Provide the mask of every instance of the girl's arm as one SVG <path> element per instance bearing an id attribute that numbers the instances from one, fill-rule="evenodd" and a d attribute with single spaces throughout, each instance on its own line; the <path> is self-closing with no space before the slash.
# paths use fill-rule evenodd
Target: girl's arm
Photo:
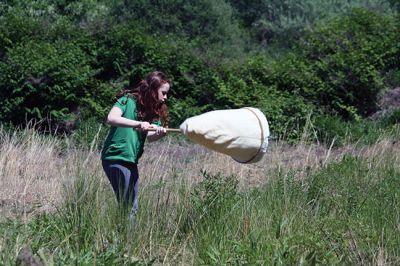
<path id="1" fill-rule="evenodd" d="M 114 106 L 110 111 L 107 117 L 107 123 L 112 126 L 117 127 L 129 127 L 137 129 L 140 131 L 143 131 L 149 128 L 153 127 L 150 123 L 133 120 L 122 117 L 122 110 L 119 108 Z"/>

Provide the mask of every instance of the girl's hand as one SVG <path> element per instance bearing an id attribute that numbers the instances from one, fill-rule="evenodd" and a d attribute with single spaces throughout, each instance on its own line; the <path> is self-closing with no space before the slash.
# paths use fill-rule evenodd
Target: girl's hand
<path id="1" fill-rule="evenodd" d="M 140 122 L 139 127 L 135 128 L 139 131 L 142 132 L 148 131 L 146 130 L 153 127 L 152 126 L 150 123 L 146 122 Z"/>
<path id="2" fill-rule="evenodd" d="M 154 135 L 155 134 L 157 136 L 162 136 L 166 135 L 166 131 L 167 132 L 165 128 L 164 127 L 160 127 L 154 124 L 152 124 L 151 127 L 155 129 Z"/>

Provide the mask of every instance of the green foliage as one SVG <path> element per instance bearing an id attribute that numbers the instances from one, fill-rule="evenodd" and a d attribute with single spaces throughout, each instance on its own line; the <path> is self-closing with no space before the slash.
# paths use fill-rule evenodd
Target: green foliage
<path id="1" fill-rule="evenodd" d="M 392 7 L 393 8 L 397 10 L 398 13 L 400 10 L 400 1 L 396 0 L 389 0 L 389 3 Z"/>
<path id="2" fill-rule="evenodd" d="M 379 120 L 379 125 L 382 127 L 392 127 L 400 124 L 400 109 L 396 109 L 390 111 Z"/>
<path id="3" fill-rule="evenodd" d="M 320 28 L 305 38 L 299 48 L 305 59 L 312 66 L 312 72 L 321 80 L 316 88 L 318 92 L 315 99 L 319 105 L 326 106 L 345 117 L 356 115 L 367 116 L 377 110 L 377 95 L 384 88 L 381 72 L 386 71 L 392 67 L 391 60 L 399 51 L 394 44 L 398 34 L 398 29 L 396 23 L 392 18 L 378 15 L 364 10 L 355 10 L 350 16 L 340 19 Z"/>
<path id="4" fill-rule="evenodd" d="M 89 148 L 92 150 L 101 150 L 103 143 L 106 138 L 108 131 L 108 127 L 103 125 L 102 123 L 99 123 L 98 119 L 94 116 L 91 117 L 84 119 L 79 120 L 76 124 L 76 128 L 72 134 L 71 138 L 74 144 L 78 147 L 85 148 Z"/>
<path id="5" fill-rule="evenodd" d="M 25 123 L 31 119 L 40 120 L 52 120 L 51 127 L 56 128 L 60 131 L 70 131 L 74 126 L 76 115 L 82 118 L 93 116 L 104 118 L 106 112 L 105 107 L 109 108 L 112 91 L 109 86 L 93 79 L 96 72 L 95 57 L 97 53 L 94 40 L 87 31 L 82 30 L 61 17 L 48 16 L 44 18 L 26 12 L 18 6 L 13 6 L 0 20 L 0 24 L 3 30 L 0 34 L 0 43 L 4 44 L 0 50 L 0 70 L 2 74 L 0 80 L 1 91 L 0 96 L 5 104 L 0 109 L 0 116 L 2 121 L 8 121 L 17 125 Z M 35 10 L 41 10 L 38 2 L 39 6 L 31 7 Z"/>
<path id="6" fill-rule="evenodd" d="M 169 34 L 196 40 L 196 48 L 202 51 L 203 55 L 214 52 L 209 49 L 216 46 L 221 51 L 220 56 L 229 57 L 240 55 L 244 47 L 246 39 L 246 33 L 240 28 L 239 21 L 235 19 L 232 8 L 225 0 L 207 0 L 203 1 L 187 0 L 168 0 L 156 1 L 152 0 L 130 1 L 120 1 L 116 0 L 111 3 L 111 16 L 121 22 L 135 20 L 144 25 L 152 32 L 164 35 Z"/>
<path id="7" fill-rule="evenodd" d="M 305 30 L 313 28 L 317 24 L 325 23 L 335 17 L 347 15 L 355 8 L 365 8 L 374 12 L 387 13 L 393 13 L 394 11 L 388 1 L 370 0 L 351 0 L 347 1 L 327 0 L 296 0 L 292 1 L 260 0 L 253 1 L 235 0 L 228 0 L 237 11 L 238 16 L 242 19 L 245 25 L 254 32 L 263 46 L 268 46 L 276 44 L 280 45 L 291 46 L 293 41 L 304 35 Z"/>
<path id="8" fill-rule="evenodd" d="M 6 54 L 8 48 L 11 48 L 14 44 L 19 42 L 25 39 L 35 39 L 42 35 L 40 28 L 40 22 L 33 19 L 24 17 L 17 14 L 11 13 L 0 17 L 0 27 L 3 29 L 0 33 L 0 58 L 3 59 Z"/>
<path id="9" fill-rule="evenodd" d="M 1 96 L 4 100 L 0 110 L 0 115 L 3 120 L 10 120 L 17 124 L 32 119 L 43 119 L 49 116 L 54 119 L 59 119 L 64 118 L 72 112 L 77 110 L 80 102 L 80 98 L 84 97 L 85 87 L 93 72 L 89 65 L 91 59 L 77 46 L 71 43 L 58 42 L 54 43 L 29 41 L 25 41 L 18 44 L 8 51 L 6 60 L 0 63 L 0 79 Z"/>
<path id="10" fill-rule="evenodd" d="M 394 110 L 394 111 L 388 113 L 378 120 L 371 120 L 367 119 L 358 121 L 345 121 L 339 117 L 328 115 L 315 115 L 312 119 L 312 130 L 314 130 L 319 141 L 328 145 L 338 146 L 342 146 L 355 143 L 359 146 L 364 145 L 370 145 L 385 137 L 396 137 L 399 133 L 399 129 L 398 125 L 400 121 L 399 115 L 399 111 Z"/>
<path id="11" fill-rule="evenodd" d="M 279 90 L 301 98 L 305 102 L 317 107 L 320 111 L 338 114 L 347 119 L 352 120 L 367 116 L 377 110 L 377 97 L 384 88 L 383 77 L 381 73 L 395 67 L 391 61 L 399 54 L 399 49 L 395 44 L 398 37 L 396 21 L 388 17 L 382 16 L 363 10 L 355 10 L 351 16 L 336 20 L 309 33 L 298 46 L 294 53 L 288 55 L 283 59 L 276 61 L 266 74 L 259 70 L 254 71 L 264 84 L 270 84 Z"/>
<path id="12" fill-rule="evenodd" d="M 1 5 L 0 25 L 3 29 L 0 33 L 0 96 L 4 104 L 0 109 L 0 120 L 19 124 L 31 118 L 40 119 L 49 117 L 72 124 L 93 117 L 98 120 L 103 120 L 112 104 L 111 99 L 122 87 L 133 86 L 148 73 L 156 69 L 163 71 L 174 81 L 169 100 L 171 127 L 175 127 L 188 117 L 212 110 L 251 106 L 261 108 L 270 122 L 273 135 L 295 139 L 300 136 L 308 114 L 332 113 L 348 120 L 359 120 L 377 110 L 377 96 L 387 86 L 396 86 L 398 78 L 398 60 L 400 52 L 398 22 L 390 12 L 382 16 L 380 10 L 389 10 L 386 2 L 378 6 L 376 1 L 361 2 L 354 0 L 345 2 L 308 0 L 304 2 L 258 1 L 247 3 L 240 1 L 149 1 L 69 1 L 57 0 L 47 1 L 38 0 L 25 2 L 9 1 Z M 243 31 L 264 19 L 269 26 L 265 30 L 274 38 L 284 37 L 287 41 L 302 36 L 308 25 L 312 27 L 290 53 L 275 55 L 244 53 L 246 38 Z M 349 14 L 329 22 L 333 15 Z M 354 10 L 353 7 L 364 7 L 375 11 Z M 245 21 L 239 22 L 236 16 L 240 16 Z M 321 15 L 326 8 L 328 15 Z"/>
<path id="13" fill-rule="evenodd" d="M 108 1 L 98 0 L 76 0 L 72 1 L 60 0 L 52 0 L 50 1 L 44 1 L 48 7 L 50 7 L 57 11 L 57 14 L 64 16 L 78 24 L 82 25 L 86 25 L 89 27 L 95 27 L 103 24 L 103 22 L 107 19 L 110 12 L 108 5 L 107 6 Z"/>
<path id="14" fill-rule="evenodd" d="M 56 22 L 62 20 L 67 20 L 86 27 L 93 27 L 102 25 L 104 20 L 108 17 L 110 11 L 106 1 L 98 0 L 75 0 L 71 1 L 59 0 L 34 0 L 30 1 L 6 1 L 0 8 L 0 15 L 3 8 L 4 13 L 19 13 L 21 17 L 25 16 L 30 18 L 48 22 Z M 51 26 L 51 23 L 47 26 Z"/>
<path id="15" fill-rule="evenodd" d="M 395 69 L 395 68 L 388 71 L 384 75 L 384 83 L 385 83 L 387 87 L 392 88 L 396 88 L 400 82 L 400 69 Z"/>

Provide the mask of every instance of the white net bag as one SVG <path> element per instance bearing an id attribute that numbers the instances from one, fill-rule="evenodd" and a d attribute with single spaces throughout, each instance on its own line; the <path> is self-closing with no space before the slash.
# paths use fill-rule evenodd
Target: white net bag
<path id="1" fill-rule="evenodd" d="M 180 126 L 180 130 L 190 139 L 210 149 L 230 156 L 239 163 L 253 163 L 259 161 L 267 151 L 268 142 L 268 138 L 270 134 L 267 119 L 259 109 L 248 107 L 240 109 L 222 110 L 212 111 L 186 119 Z"/>

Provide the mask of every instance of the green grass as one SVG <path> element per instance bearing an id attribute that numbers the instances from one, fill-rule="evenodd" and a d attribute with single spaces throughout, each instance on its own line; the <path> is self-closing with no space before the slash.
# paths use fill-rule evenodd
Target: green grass
<path id="1" fill-rule="evenodd" d="M 126 217 L 119 212 L 113 194 L 107 185 L 99 181 L 103 176 L 78 175 L 65 184 L 63 191 L 64 202 L 55 213 L 39 215 L 25 224 L 15 218 L 0 222 L 0 265 L 13 265 L 21 247 L 29 247 L 33 253 L 48 265 L 120 265 L 183 264 L 208 265 L 225 264 L 236 265 L 345 264 L 376 264 L 381 263 L 400 264 L 400 192 L 400 174 L 396 152 L 385 151 L 362 156 L 344 155 L 342 159 L 328 164 L 318 169 L 309 169 L 309 173 L 302 179 L 296 178 L 296 172 L 277 169 L 267 184 L 261 187 L 239 188 L 237 177 L 218 174 L 200 173 L 202 181 L 191 187 L 172 175 L 168 183 L 161 180 L 142 189 L 140 197 L 140 209 L 136 226 L 130 227 Z"/>

